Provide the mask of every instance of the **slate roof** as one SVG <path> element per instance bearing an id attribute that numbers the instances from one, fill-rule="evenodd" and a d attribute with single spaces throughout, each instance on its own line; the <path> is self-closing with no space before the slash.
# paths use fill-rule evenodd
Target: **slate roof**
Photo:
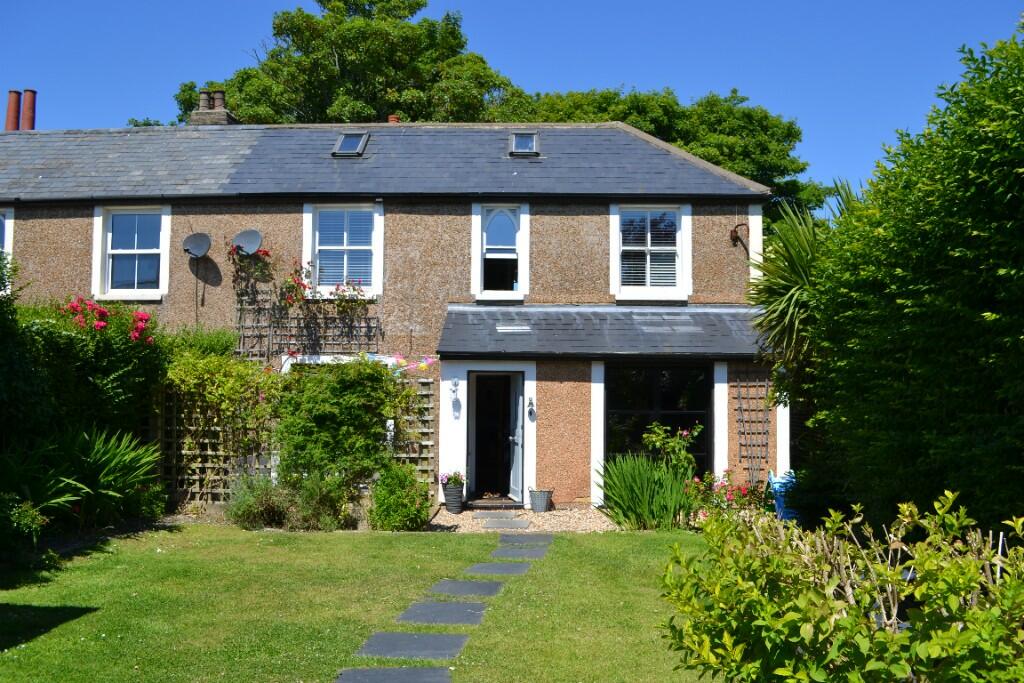
<path id="1" fill-rule="evenodd" d="M 586 358 L 675 357 L 726 358 L 751 358 L 759 352 L 758 336 L 751 323 L 756 311 L 747 306 L 691 305 L 683 307 L 578 306 L 550 305 L 506 306 L 449 305 L 437 352 L 443 358 L 552 358 L 569 357 Z"/>
<path id="2" fill-rule="evenodd" d="M 622 123 L 513 126 L 489 124 L 268 125 L 196 126 L 0 133 L 0 201 L 87 200 L 125 198 L 175 198 L 274 194 L 374 196 L 401 195 L 443 195 L 518 196 L 541 195 L 623 197 L 640 196 L 746 197 L 755 201 L 766 198 L 769 189 L 717 167 Z M 369 139 L 362 157 L 337 158 L 330 155 L 341 131 L 369 130 Z M 508 137 L 511 130 L 536 130 L 540 137 L 541 157 L 509 157 Z"/>

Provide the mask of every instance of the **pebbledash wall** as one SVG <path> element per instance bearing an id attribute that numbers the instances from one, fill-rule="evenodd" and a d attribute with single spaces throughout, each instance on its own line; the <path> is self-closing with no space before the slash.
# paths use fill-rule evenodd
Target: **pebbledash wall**
<path id="1" fill-rule="evenodd" d="M 448 303 L 471 303 L 471 201 L 455 198 L 435 201 L 384 200 L 384 288 L 371 313 L 380 316 L 384 332 L 382 354 L 435 355 Z M 209 327 L 232 327 L 235 322 L 235 303 L 227 252 L 229 240 L 242 229 L 258 228 L 280 271 L 286 273 L 302 254 L 302 200 L 136 201 L 136 206 L 171 205 L 169 291 L 158 304 L 145 305 L 169 328 L 199 324 Z M 556 504 L 586 504 L 600 499 L 594 472 L 603 459 L 603 364 L 599 362 L 538 360 L 527 363 L 534 368 L 536 410 L 534 455 L 526 454 L 525 485 L 554 490 Z M 609 281 L 609 202 L 542 202 L 530 202 L 530 287 L 525 304 L 614 304 Z M 91 290 L 94 203 L 22 204 L 15 207 L 17 226 L 12 251 L 20 267 L 18 284 L 25 287 L 23 298 L 31 302 L 53 301 Z M 749 234 L 748 205 L 693 202 L 692 207 L 692 303 L 742 304 L 751 272 L 748 253 L 760 250 L 759 234 Z M 714 468 L 740 467 L 734 402 L 727 363 L 716 363 Z M 179 246 L 183 238 L 194 231 L 210 234 L 214 246 L 200 271 Z M 780 433 L 789 423 L 772 415 L 769 466 L 777 471 L 788 469 L 788 449 Z M 452 411 L 442 390 L 435 392 L 435 416 Z M 446 455 L 461 449 L 443 442 L 438 469 L 444 472 Z M 739 225 L 740 242 L 734 246 L 729 231 Z M 435 382 L 441 379 L 442 368 L 429 370 Z M 109 202 L 102 205 L 129 206 L 130 202 Z"/>

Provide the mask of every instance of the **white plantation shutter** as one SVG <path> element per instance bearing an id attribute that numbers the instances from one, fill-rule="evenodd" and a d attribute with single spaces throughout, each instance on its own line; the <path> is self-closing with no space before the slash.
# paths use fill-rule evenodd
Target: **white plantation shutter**
<path id="1" fill-rule="evenodd" d="M 620 285 L 627 287 L 675 287 L 677 283 L 677 239 L 678 221 L 675 211 L 657 210 L 623 210 L 620 217 Z"/>
<path id="2" fill-rule="evenodd" d="M 374 221 L 373 210 L 351 209 L 327 209 L 317 212 L 316 237 L 316 285 L 332 287 L 338 285 L 352 284 L 367 288 L 373 286 L 373 255 L 372 244 Z"/>

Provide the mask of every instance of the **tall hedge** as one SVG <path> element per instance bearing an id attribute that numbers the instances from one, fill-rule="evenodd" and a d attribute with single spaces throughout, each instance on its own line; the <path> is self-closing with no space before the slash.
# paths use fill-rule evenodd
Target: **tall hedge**
<path id="1" fill-rule="evenodd" d="M 987 525 L 1024 512 L 1024 356 L 1024 46 L 1017 36 L 978 51 L 964 49 L 962 81 L 939 90 L 941 105 L 929 114 L 925 130 L 918 134 L 900 133 L 898 144 L 888 151 L 860 201 L 848 207 L 820 247 L 811 304 L 813 323 L 807 329 L 811 357 L 803 392 L 812 399 L 828 445 L 810 464 L 810 478 L 838 477 L 849 488 L 841 495 L 865 503 L 865 511 L 876 520 L 895 514 L 897 501 L 909 499 L 923 505 L 947 488 L 962 491 L 964 503 Z"/>

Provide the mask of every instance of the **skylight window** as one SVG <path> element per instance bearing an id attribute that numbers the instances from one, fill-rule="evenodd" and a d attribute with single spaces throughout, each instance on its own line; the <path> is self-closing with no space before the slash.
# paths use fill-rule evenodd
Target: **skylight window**
<path id="1" fill-rule="evenodd" d="M 339 138 L 332 153 L 333 156 L 361 156 L 365 148 L 369 134 L 365 131 L 348 131 L 342 133 Z"/>
<path id="2" fill-rule="evenodd" d="M 513 132 L 510 137 L 510 154 L 522 156 L 535 155 L 539 155 L 539 151 L 538 136 L 536 132 L 523 131 L 519 132 Z"/>

